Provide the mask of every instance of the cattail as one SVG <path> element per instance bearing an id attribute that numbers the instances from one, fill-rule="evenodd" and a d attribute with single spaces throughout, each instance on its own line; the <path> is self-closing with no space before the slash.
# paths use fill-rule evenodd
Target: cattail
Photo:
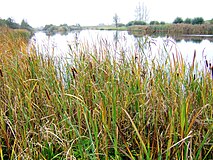
<path id="1" fill-rule="evenodd" d="M 212 80 L 213 78 L 213 66 L 212 67 L 211 65 L 210 70 L 212 76 Z"/>
<path id="2" fill-rule="evenodd" d="M 96 82 L 96 79 L 94 73 L 92 76 L 94 82 Z"/>
<path id="3" fill-rule="evenodd" d="M 45 88 L 45 92 L 47 96 L 48 100 L 50 100 L 50 96 L 47 90 Z"/>
<path id="4" fill-rule="evenodd" d="M 71 69 L 74 79 L 76 79 L 77 70 L 73 67 Z"/>
<path id="5" fill-rule="evenodd" d="M 77 74 L 77 70 L 73 67 L 72 69 L 73 69 L 76 74 Z"/>
<path id="6" fill-rule="evenodd" d="M 209 61 L 205 60 L 206 66 L 208 69 L 208 62 Z"/>
<path id="7" fill-rule="evenodd" d="M 3 73 L 1 69 L 0 70 L 0 76 L 3 77 Z"/>
<path id="8" fill-rule="evenodd" d="M 194 50 L 194 54 L 193 58 L 192 67 L 194 69 L 195 62 L 196 54 L 196 50 Z"/>
<path id="9" fill-rule="evenodd" d="M 197 79 L 196 78 L 196 75 L 194 73 L 193 75 L 193 80 Z"/>
<path id="10" fill-rule="evenodd" d="M 92 62 L 89 62 L 89 69 L 92 70 L 93 68 Z"/>

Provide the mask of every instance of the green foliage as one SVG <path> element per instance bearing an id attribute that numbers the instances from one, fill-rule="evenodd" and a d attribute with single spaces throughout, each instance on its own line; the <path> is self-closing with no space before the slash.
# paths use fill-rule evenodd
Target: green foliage
<path id="1" fill-rule="evenodd" d="M 131 21 L 127 23 L 126 26 L 133 26 L 134 25 L 134 21 Z"/>
<path id="2" fill-rule="evenodd" d="M 21 29 L 25 29 L 29 31 L 33 31 L 33 28 L 28 24 L 26 20 L 23 19 L 20 26 Z"/>
<path id="3" fill-rule="evenodd" d="M 161 25 L 165 25 L 166 23 L 163 21 L 160 22 Z"/>
<path id="4" fill-rule="evenodd" d="M 134 25 L 146 25 L 146 22 L 144 21 L 134 21 Z"/>
<path id="5" fill-rule="evenodd" d="M 129 22 L 128 22 L 126 26 L 140 25 L 146 25 L 146 22 L 142 21 L 131 21 Z"/>
<path id="6" fill-rule="evenodd" d="M 58 26 L 51 24 L 47 24 L 49 25 L 44 25 L 46 26 L 42 29 L 46 34 L 51 35 L 53 35 L 57 33 L 63 34 L 67 34 L 69 32 L 73 30 L 80 30 L 82 29 L 80 25 L 81 24 L 77 24 L 75 25 L 69 26 L 66 24 L 62 24 Z"/>
<path id="7" fill-rule="evenodd" d="M 197 17 L 193 19 L 192 20 L 192 24 L 203 24 L 204 23 L 204 19 L 201 17 Z"/>
<path id="8" fill-rule="evenodd" d="M 158 25 L 161 24 L 157 21 L 152 21 L 151 20 L 150 25 Z"/>
<path id="9" fill-rule="evenodd" d="M 131 51 L 124 55 L 123 50 L 118 50 L 120 57 L 111 56 L 111 51 L 115 49 L 113 45 L 102 43 L 98 44 L 99 51 L 95 45 L 93 49 L 87 44 L 82 43 L 76 48 L 74 44 L 70 46 L 72 58 L 72 62 L 68 60 L 44 54 L 38 54 L 35 48 L 28 49 L 27 43 L 16 37 L 11 36 L 10 31 L 6 30 L 4 33 L 0 32 L 0 131 L 0 159 L 100 159 L 180 159 L 212 159 L 212 124 L 213 84 L 210 72 L 205 73 L 198 69 L 195 55 L 190 65 L 182 59 L 180 53 L 167 50 L 165 44 L 159 51 L 159 55 L 163 55 L 161 60 L 155 57 L 149 59 L 143 49 L 152 42 L 147 37 L 138 42 L 140 49 L 131 57 Z"/>
<path id="10" fill-rule="evenodd" d="M 186 18 L 184 21 L 184 23 L 189 24 L 193 23 L 192 22 L 192 19 L 190 18 Z"/>
<path id="11" fill-rule="evenodd" d="M 32 33 L 34 29 L 24 20 L 22 20 L 21 25 L 15 22 L 12 18 L 7 18 L 9 19 L 4 20 L 6 19 L 0 19 L 0 26 L 12 28 L 10 29 L 25 29 L 31 32 Z"/>
<path id="12" fill-rule="evenodd" d="M 20 27 L 21 26 L 12 19 L 13 18 L 8 18 L 6 21 L 6 25 L 10 28 L 15 29 L 19 29 Z"/>
<path id="13" fill-rule="evenodd" d="M 7 23 L 5 19 L 1 19 L 0 17 L 0 26 L 2 27 L 6 27 L 7 25 Z"/>
<path id="14" fill-rule="evenodd" d="M 118 23 L 117 26 L 120 27 L 124 27 L 126 25 L 122 23 Z"/>
<path id="15" fill-rule="evenodd" d="M 52 24 L 48 24 L 50 25 L 45 25 L 43 29 L 43 31 L 46 31 L 53 26 L 55 25 Z"/>
<path id="16" fill-rule="evenodd" d="M 173 22 L 173 24 L 176 24 L 183 23 L 183 19 L 181 17 L 177 17 Z"/>

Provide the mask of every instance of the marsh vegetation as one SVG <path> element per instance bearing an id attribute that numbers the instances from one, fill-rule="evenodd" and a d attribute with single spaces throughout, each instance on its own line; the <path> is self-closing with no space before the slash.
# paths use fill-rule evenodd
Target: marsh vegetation
<path id="1" fill-rule="evenodd" d="M 90 48 L 87 43 L 81 43 L 77 46 L 71 43 L 69 54 L 73 57 L 72 63 L 67 59 L 63 59 L 37 52 L 35 45 L 28 49 L 28 43 L 21 34 L 14 35 L 14 31 L 3 29 L 0 33 L 0 128 L 0 159 L 160 159 L 213 159 L 212 149 L 213 95 L 212 66 L 206 60 L 206 68 L 202 70 L 197 70 L 196 51 L 190 65 L 184 61 L 180 53 L 166 54 L 164 58 L 148 60 L 143 48 L 147 41 L 141 44 L 141 50 L 129 57 L 125 56 L 121 49 L 117 57 L 110 55 L 113 46 L 103 39 L 100 39 L 100 45 Z"/>

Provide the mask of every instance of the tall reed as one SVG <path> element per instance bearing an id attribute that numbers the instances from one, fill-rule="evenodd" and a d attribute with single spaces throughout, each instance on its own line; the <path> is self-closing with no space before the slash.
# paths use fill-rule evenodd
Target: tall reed
<path id="1" fill-rule="evenodd" d="M 65 59 L 56 58 L 38 53 L 32 48 L 28 54 L 24 41 L 11 38 L 8 32 L 0 35 L 1 42 L 5 37 L 9 38 L 4 43 L 5 48 L 0 53 L 0 146 L 0 159 L 160 159 L 209 159 L 213 157 L 212 151 L 213 89 L 213 82 L 210 75 L 196 69 L 197 65 L 194 60 L 189 69 L 183 59 L 169 56 L 164 61 L 148 60 L 142 52 L 138 52 L 136 57 L 126 58 L 121 51 L 119 60 L 110 54 L 110 48 L 102 44 L 99 49 L 93 47 L 93 53 L 86 44 L 82 44 L 76 48 L 72 48 L 70 54 L 73 58 L 72 64 Z"/>

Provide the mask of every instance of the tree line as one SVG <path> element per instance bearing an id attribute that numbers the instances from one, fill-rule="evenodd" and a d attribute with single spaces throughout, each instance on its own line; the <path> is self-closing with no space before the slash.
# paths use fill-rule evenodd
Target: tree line
<path id="1" fill-rule="evenodd" d="M 0 26 L 5 27 L 7 27 L 13 29 L 25 29 L 31 32 L 32 32 L 34 31 L 33 27 L 30 26 L 27 21 L 23 19 L 20 24 L 15 22 L 16 21 L 11 18 L 5 19 L 1 19 L 0 17 Z"/>
<path id="2" fill-rule="evenodd" d="M 113 21 L 116 27 L 128 26 L 139 25 L 163 25 L 167 23 L 163 21 L 159 21 L 161 22 L 155 20 L 148 23 L 149 17 L 149 10 L 147 6 L 146 6 L 144 2 L 139 2 L 135 9 L 135 20 L 128 22 L 127 24 L 119 23 L 120 19 L 118 15 L 116 13 L 113 17 Z M 174 19 L 173 24 L 181 24 L 179 23 L 191 24 L 195 25 L 198 24 L 202 24 L 206 23 L 209 24 L 213 24 L 213 18 L 210 20 L 205 21 L 202 17 L 188 18 L 187 17 L 184 21 L 182 17 L 178 17 Z"/>
<path id="3" fill-rule="evenodd" d="M 73 25 L 69 26 L 66 24 L 62 24 L 58 26 L 57 25 L 49 24 L 47 25 L 45 25 L 41 30 L 45 32 L 47 34 L 53 35 L 57 33 L 66 34 L 71 31 L 74 30 L 78 30 L 83 28 L 80 25 L 80 24 Z M 0 27 L 7 27 L 13 29 L 25 29 L 31 32 L 32 33 L 33 33 L 35 29 L 29 25 L 27 21 L 23 19 L 20 24 L 16 22 L 15 21 L 15 20 L 11 18 L 5 19 L 1 19 L 0 17 Z"/>
<path id="4" fill-rule="evenodd" d="M 119 19 L 117 19 L 115 18 L 119 16 L 117 14 L 113 17 L 113 21 L 116 27 L 120 27 L 125 26 L 127 27 L 137 25 L 164 25 L 167 23 L 164 21 L 160 21 L 160 22 L 155 20 L 153 21 L 148 22 L 141 20 L 136 20 L 128 22 L 127 24 L 119 23 Z M 175 24 L 188 24 L 197 25 L 206 23 L 207 24 L 213 24 L 213 19 L 205 21 L 202 17 L 196 17 L 192 19 L 193 18 L 186 18 L 184 21 L 181 17 L 177 17 L 177 19 L 176 17 L 172 23 Z"/>
<path id="5" fill-rule="evenodd" d="M 72 25 L 70 26 L 66 24 L 62 24 L 58 26 L 57 25 L 49 24 L 47 26 L 46 24 L 42 30 L 44 32 L 49 35 L 53 35 L 57 33 L 60 33 L 65 35 L 67 34 L 71 31 L 76 30 L 80 30 L 83 28 L 79 25 L 81 24 Z"/>

